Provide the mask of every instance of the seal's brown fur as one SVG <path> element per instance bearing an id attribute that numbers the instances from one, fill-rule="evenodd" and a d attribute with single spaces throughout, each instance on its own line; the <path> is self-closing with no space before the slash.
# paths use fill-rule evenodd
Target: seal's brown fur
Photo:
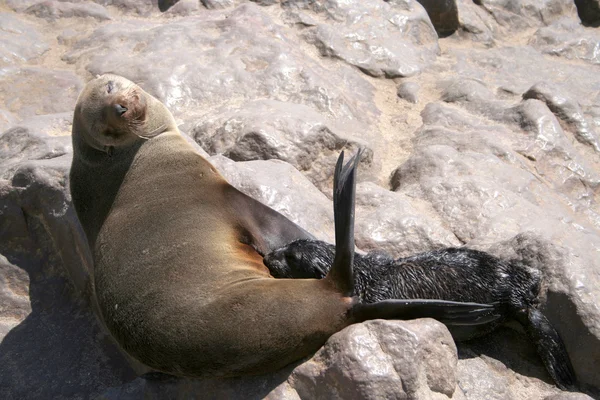
<path id="1" fill-rule="evenodd" d="M 347 295 L 351 286 L 354 167 L 341 169 L 341 162 L 335 175 L 350 182 L 345 189 L 338 181 L 337 210 L 345 210 L 345 217 L 336 219 L 336 240 L 344 236 L 336 273 L 322 280 L 274 280 L 264 266 L 261 255 L 296 239 L 310 238 L 309 234 L 276 212 L 236 190 L 201 156 L 181 136 L 169 111 L 160 102 L 126 79 L 112 75 L 105 75 L 89 83 L 78 99 L 73 122 L 74 156 L 70 178 L 73 202 L 93 252 L 95 294 L 102 319 L 112 334 L 128 354 L 156 370 L 184 376 L 230 376 L 271 372 L 313 352 L 333 333 L 356 321 L 379 316 L 378 304 L 356 309 L 355 300 Z M 435 314 L 441 309 L 431 302 L 424 306 L 410 301 L 399 305 L 389 302 L 382 307 L 386 317 L 401 317 L 405 309 L 411 317 Z"/>

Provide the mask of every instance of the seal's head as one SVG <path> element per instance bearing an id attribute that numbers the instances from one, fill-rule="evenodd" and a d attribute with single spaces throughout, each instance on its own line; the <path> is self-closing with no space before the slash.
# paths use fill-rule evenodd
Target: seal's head
<path id="1" fill-rule="evenodd" d="M 172 126 L 172 117 L 166 108 L 159 102 L 135 84 L 127 79 L 116 75 L 105 74 L 89 82 L 79 96 L 74 116 L 73 134 L 78 136 L 88 145 L 97 150 L 109 152 L 112 148 L 127 146 L 141 139 L 148 139 L 161 133 Z M 149 118 L 152 109 L 159 106 L 165 109 L 157 115 L 165 115 L 164 121 L 154 118 Z"/>

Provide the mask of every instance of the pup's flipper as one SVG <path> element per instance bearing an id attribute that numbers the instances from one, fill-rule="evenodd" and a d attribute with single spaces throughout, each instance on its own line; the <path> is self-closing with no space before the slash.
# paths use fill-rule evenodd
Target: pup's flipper
<path id="1" fill-rule="evenodd" d="M 354 305 L 351 311 L 353 319 L 357 322 L 373 319 L 410 319 L 430 317 L 435 319 L 447 325 L 476 325 L 485 324 L 496 320 L 501 317 L 493 305 L 438 300 L 420 299 L 407 299 L 405 300 L 387 300 L 374 303 Z"/>
<path id="2" fill-rule="evenodd" d="M 517 319 L 524 327 L 531 340 L 535 343 L 537 351 L 550 375 L 559 388 L 566 390 L 576 388 L 577 382 L 575 374 L 564 344 L 558 333 L 545 316 L 537 309 L 532 307 L 519 313 Z"/>

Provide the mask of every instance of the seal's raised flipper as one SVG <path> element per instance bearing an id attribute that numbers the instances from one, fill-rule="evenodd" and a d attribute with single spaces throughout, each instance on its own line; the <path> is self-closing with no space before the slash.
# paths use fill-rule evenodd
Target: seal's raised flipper
<path id="1" fill-rule="evenodd" d="M 326 277 L 345 296 L 352 296 L 354 287 L 353 265 L 354 255 L 354 212 L 356 177 L 356 168 L 360 159 L 361 151 L 360 150 L 343 166 L 344 156 L 343 150 L 337 160 L 334 174 L 333 191 L 334 215 L 336 248 L 334 262 L 329 272 Z"/>
<path id="2" fill-rule="evenodd" d="M 531 307 L 527 310 L 522 310 L 517 317 L 518 321 L 524 326 L 527 333 L 530 338 L 536 345 L 536 349 L 552 378 L 560 388 L 566 390 L 573 389 L 577 384 L 576 377 L 564 344 L 558 333 L 545 316 L 537 309 Z"/>
<path id="3" fill-rule="evenodd" d="M 353 307 L 352 312 L 352 317 L 358 322 L 377 318 L 388 319 L 411 319 L 428 317 L 433 318 L 447 325 L 476 325 L 485 324 L 497 320 L 501 315 L 496 311 L 493 305 L 487 305 L 476 303 L 457 302 L 451 301 L 420 299 L 407 299 L 405 300 L 388 300 L 367 304 L 358 304 Z"/>

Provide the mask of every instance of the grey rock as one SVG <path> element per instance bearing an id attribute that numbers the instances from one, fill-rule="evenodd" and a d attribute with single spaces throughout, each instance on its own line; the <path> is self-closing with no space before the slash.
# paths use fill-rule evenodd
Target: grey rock
<path id="1" fill-rule="evenodd" d="M 276 210 L 322 240 L 333 242 L 333 207 L 330 201 L 298 171 L 289 164 L 278 160 L 262 161 L 234 162 L 222 156 L 216 156 L 209 159 L 234 187 Z"/>
<path id="2" fill-rule="evenodd" d="M 417 0 L 426 10 L 430 18 L 432 23 L 440 37 L 445 37 L 455 32 L 459 28 L 460 24 L 458 17 L 458 10 L 456 0 Z"/>
<path id="3" fill-rule="evenodd" d="M 580 142 L 591 147 L 598 152 L 600 152 L 600 142 L 596 133 L 590 126 L 577 102 L 567 97 L 560 88 L 556 87 L 550 83 L 544 82 L 539 82 L 522 95 L 524 99 L 534 98 L 543 101 L 556 116 L 573 129 L 575 138 Z"/>
<path id="4" fill-rule="evenodd" d="M 585 394 L 581 393 L 563 393 L 555 394 L 545 397 L 544 400 L 593 400 L 593 398 Z"/>
<path id="5" fill-rule="evenodd" d="M 269 6 L 275 4 L 279 2 L 279 0 L 249 0 L 259 5 L 264 6 Z"/>
<path id="6" fill-rule="evenodd" d="M 22 122 L 0 134 L 0 142 L 2 146 L 0 150 L 0 162 L 3 168 L 0 179 L 8 179 L 14 171 L 23 161 L 49 159 L 55 158 L 72 152 L 70 133 L 70 126 L 72 118 L 72 114 L 58 114 L 60 115 L 34 117 Z"/>
<path id="7" fill-rule="evenodd" d="M 428 319 L 411 321 L 391 321 L 377 320 L 351 326 L 333 335 L 323 347 L 312 358 L 295 369 L 291 375 L 296 390 L 301 398 L 422 399 L 445 399 L 453 396 L 456 386 L 455 367 L 457 362 L 456 349 L 447 329 L 436 321 Z"/>
<path id="8" fill-rule="evenodd" d="M 200 4 L 198 0 L 180 0 L 168 9 L 169 14 L 176 15 L 184 16 L 193 14 L 199 10 L 200 10 Z"/>
<path id="9" fill-rule="evenodd" d="M 424 202 L 406 196 L 402 194 L 386 190 L 372 183 L 362 183 L 357 186 L 356 193 L 356 219 L 355 238 L 357 246 L 363 250 L 368 251 L 373 250 L 384 251 L 394 257 L 399 257 L 411 255 L 431 249 L 457 246 L 461 245 L 455 235 L 443 226 Z"/>
<path id="10" fill-rule="evenodd" d="M 10 263 L 7 258 L 0 254 L 0 337 L 4 338 L 10 330 L 21 323 L 31 312 L 31 307 L 29 299 L 29 277 L 25 271 Z"/>
<path id="11" fill-rule="evenodd" d="M 480 4 L 485 10 L 491 14 L 498 23 L 505 28 L 521 30 L 537 26 L 547 25 L 556 20 L 566 17 L 577 18 L 575 3 L 571 0 L 513 0 L 509 1 L 505 0 L 477 0 L 476 3 Z"/>
<path id="12" fill-rule="evenodd" d="M 584 60 L 596 65 L 600 64 L 600 55 L 597 50 L 600 45 L 600 35 L 595 29 L 583 27 L 580 23 L 570 20 L 565 21 L 561 20 L 547 27 L 540 28 L 530 40 L 529 43 L 534 47 L 546 54 L 562 57 L 571 60 Z"/>
<path id="13" fill-rule="evenodd" d="M 575 0 L 576 5 L 578 14 L 583 24 L 589 26 L 596 27 L 600 26 L 600 0 Z"/>
<path id="14" fill-rule="evenodd" d="M 75 3 L 59 1 L 44 1 L 31 6 L 25 10 L 25 12 L 50 21 L 54 21 L 61 18 L 84 17 L 90 17 L 101 21 L 106 20 L 110 20 L 111 18 L 106 8 L 98 4 L 90 2 Z"/>
<path id="15" fill-rule="evenodd" d="M 72 72 L 64 70 L 55 70 L 37 67 L 6 67 L 0 69 L 0 74 L 3 78 L 0 82 L 0 93 L 6 109 L 22 118 L 37 115 L 58 113 L 72 111 L 76 102 L 77 97 L 83 86 L 81 79 Z"/>
<path id="16" fill-rule="evenodd" d="M 397 92 L 397 96 L 409 102 L 414 104 L 418 103 L 418 92 L 420 88 L 419 84 L 415 82 L 402 82 L 398 87 Z"/>
<path id="17" fill-rule="evenodd" d="M 494 37 L 499 34 L 500 29 L 497 23 L 491 15 L 487 11 L 470 0 L 456 0 L 460 28 L 455 36 L 460 39 L 464 38 L 482 43 L 489 46 L 493 45 L 495 41 Z"/>
<path id="18" fill-rule="evenodd" d="M 48 51 L 50 47 L 33 25 L 16 18 L 13 14 L 7 13 L 0 13 L 0 23 L 2 27 L 0 30 L 0 66 L 12 65 L 36 59 Z"/>
<path id="19" fill-rule="evenodd" d="M 0 132 L 3 132 L 7 129 L 15 124 L 18 120 L 18 118 L 13 114 L 12 113 L 5 110 L 0 109 Z"/>
<path id="20" fill-rule="evenodd" d="M 288 162 L 301 171 L 316 185 L 326 193 L 331 192 L 328 188 L 339 152 L 345 150 L 351 154 L 358 148 L 369 149 L 363 155 L 363 161 L 366 165 L 372 161 L 372 152 L 363 141 L 352 136 L 353 129 L 339 126 L 308 106 L 271 100 L 258 100 L 243 105 L 239 108 L 226 107 L 211 114 L 191 129 L 190 133 L 209 154 L 222 154 L 235 161 L 240 161 L 278 159 Z"/>
<path id="21" fill-rule="evenodd" d="M 133 372 L 117 348 L 99 327 L 85 299 L 90 287 L 82 287 L 82 291 L 74 290 L 73 285 L 89 285 L 89 279 L 82 263 L 84 238 L 67 195 L 67 176 L 70 158 L 64 156 L 40 161 L 24 161 L 9 180 L 0 180 L 0 251 L 14 268 L 3 263 L 3 277 L 12 281 L 11 287 L 18 292 L 28 280 L 27 302 L 31 304 L 31 312 L 14 316 L 7 322 L 19 324 L 7 333 L 3 332 L 0 345 L 0 383 L 5 398 L 87 398 L 103 392 L 108 387 L 133 378 Z M 67 274 L 64 266 L 73 273 Z M 11 312 L 19 313 L 18 307 Z"/>
<path id="22" fill-rule="evenodd" d="M 184 118 L 185 122 L 193 122 L 196 117 L 223 105 L 237 103 L 241 100 L 268 96 L 272 99 L 308 105 L 322 113 L 340 120 L 350 120 L 357 124 L 371 122 L 379 113 L 372 100 L 373 87 L 351 68 L 339 68 L 333 80 L 328 78 L 330 72 L 301 50 L 293 39 L 264 12 L 262 8 L 252 3 L 246 3 L 233 10 L 216 11 L 161 24 L 145 21 L 123 22 L 105 25 L 77 44 L 62 58 L 95 75 L 111 71 L 140 83 L 152 94 L 168 105 L 177 117 Z"/>
<path id="23" fill-rule="evenodd" d="M 372 0 L 365 0 L 314 2 L 289 0 L 281 3 L 292 15 L 299 10 L 314 13 L 317 20 L 325 21 L 306 31 L 305 36 L 309 42 L 315 45 L 323 56 L 338 58 L 372 76 L 390 78 L 415 75 L 434 60 L 439 52 L 436 33 L 426 13 L 417 2 L 384 2 Z"/>
<path id="24" fill-rule="evenodd" d="M 203 5 L 208 9 L 221 9 L 231 7 L 235 4 L 234 0 L 200 0 Z"/>

